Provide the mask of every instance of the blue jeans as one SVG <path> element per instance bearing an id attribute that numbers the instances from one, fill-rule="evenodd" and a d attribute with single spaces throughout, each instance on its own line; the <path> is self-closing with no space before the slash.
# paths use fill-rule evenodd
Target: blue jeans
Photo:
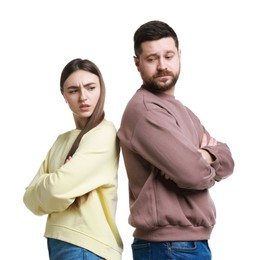
<path id="1" fill-rule="evenodd" d="M 47 238 L 47 242 L 49 254 L 49 259 L 52 260 L 98 260 L 105 259 L 85 249 L 69 243 L 60 240 L 49 238 Z"/>
<path id="2" fill-rule="evenodd" d="M 211 252 L 207 240 L 201 241 L 186 241 L 164 242 L 154 242 L 137 239 L 135 238 L 131 246 L 134 260 L 211 260 Z"/>

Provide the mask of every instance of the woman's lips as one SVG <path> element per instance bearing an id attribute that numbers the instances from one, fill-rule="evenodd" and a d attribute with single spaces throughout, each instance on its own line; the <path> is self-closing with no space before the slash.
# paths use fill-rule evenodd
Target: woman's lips
<path id="1" fill-rule="evenodd" d="M 86 104 L 81 104 L 83 105 L 79 105 L 81 106 L 79 107 L 81 111 L 88 111 L 90 109 L 90 105 Z"/>

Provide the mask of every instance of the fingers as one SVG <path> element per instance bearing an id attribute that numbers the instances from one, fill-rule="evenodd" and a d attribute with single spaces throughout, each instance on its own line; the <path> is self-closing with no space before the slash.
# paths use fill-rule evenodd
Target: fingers
<path id="1" fill-rule="evenodd" d="M 208 142 L 207 138 L 208 139 L 206 134 L 203 134 L 203 136 L 201 144 L 201 148 L 205 146 L 207 146 L 207 140 Z"/>
<path id="2" fill-rule="evenodd" d="M 66 158 L 65 164 L 66 163 L 73 157 L 69 156 L 67 160 Z"/>
<path id="3" fill-rule="evenodd" d="M 208 146 L 213 146 L 217 145 L 217 142 L 215 138 L 211 137 L 208 143 Z"/>
<path id="4" fill-rule="evenodd" d="M 201 144 L 201 148 L 207 146 L 213 146 L 217 145 L 217 142 L 215 138 L 211 137 L 210 137 L 209 141 L 207 135 L 205 134 L 203 134 L 203 136 Z"/>

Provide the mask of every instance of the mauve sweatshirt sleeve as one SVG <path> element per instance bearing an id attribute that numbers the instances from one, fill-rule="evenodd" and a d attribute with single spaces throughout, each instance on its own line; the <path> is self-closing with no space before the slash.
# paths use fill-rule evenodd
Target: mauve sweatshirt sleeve
<path id="1" fill-rule="evenodd" d="M 200 123 L 198 118 L 183 106 L 174 116 L 170 115 L 167 110 L 161 109 L 146 110 L 133 129 L 130 144 L 132 149 L 157 168 L 158 168 L 165 177 L 175 182 L 180 188 L 200 190 L 210 188 L 218 181 L 232 173 L 233 169 L 233 162 L 230 151 L 226 144 L 220 143 L 213 147 L 205 147 L 216 159 L 211 165 L 203 158 L 198 150 L 202 139 L 203 133 L 209 134 Z"/>
<path id="2" fill-rule="evenodd" d="M 214 159 L 214 161 L 209 165 L 214 168 L 216 174 L 215 176 L 215 180 L 218 181 L 224 179 L 232 174 L 234 170 L 234 162 L 231 151 L 227 144 L 219 141 L 217 141 L 217 145 L 213 146 L 206 146 L 202 148 L 210 153 Z M 211 137 L 209 133 L 204 127 L 201 123 L 197 116 L 190 110 L 186 108 L 191 118 L 191 119 L 197 127 L 200 126 L 201 132 L 201 134 L 205 133 L 207 135 L 208 139 Z M 200 142 L 201 144 L 201 139 Z"/>

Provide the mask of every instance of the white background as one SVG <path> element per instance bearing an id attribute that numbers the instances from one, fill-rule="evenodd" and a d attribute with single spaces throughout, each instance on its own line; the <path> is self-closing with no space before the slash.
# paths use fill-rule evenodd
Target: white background
<path id="1" fill-rule="evenodd" d="M 217 208 L 217 223 L 210 240 L 214 260 L 257 259 L 256 253 L 258 248 L 258 161 L 258 74 L 259 50 L 258 27 L 259 21 L 257 1 L 219 0 L 212 1 L 206 0 L 159 0 L 118 1 L 56 0 L 49 1 L 9 0 L 0 2 L 0 26 L 1 38 L 0 42 L 1 126 L 1 186 L 0 190 L 1 204 L 1 242 L 0 259 L 48 260 L 46 241 L 43 236 L 46 217 L 35 216 L 23 205 L 22 198 L 26 187 L 36 173 L 40 164 L 57 135 L 74 127 L 73 118 L 59 91 L 59 79 L 61 71 L 67 62 L 78 57 L 90 59 L 96 63 L 103 73 L 107 88 L 106 111 L 106 118 L 114 122 L 117 128 L 126 103 L 142 82 L 133 63 L 133 34 L 142 23 L 155 19 L 163 20 L 172 26 L 177 32 L 182 52 L 182 71 L 176 89 L 176 97 L 196 113 L 213 137 L 230 145 L 236 164 L 234 174 L 211 189 L 211 193 Z M 131 260 L 132 228 L 127 224 L 128 212 L 128 203 L 127 180 L 122 157 L 119 172 L 119 185 L 117 221 L 124 243 L 123 259 Z"/>

